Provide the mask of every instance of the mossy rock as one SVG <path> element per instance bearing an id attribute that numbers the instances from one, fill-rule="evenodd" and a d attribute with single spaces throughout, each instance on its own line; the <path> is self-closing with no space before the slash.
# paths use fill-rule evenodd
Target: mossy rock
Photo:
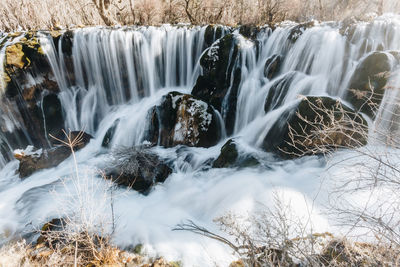
<path id="1" fill-rule="evenodd" d="M 45 55 L 37 37 L 35 37 L 33 33 L 28 33 L 17 42 L 11 45 L 7 46 L 6 51 L 6 67 L 10 67 L 10 66 L 14 67 L 18 69 L 24 69 L 30 66 L 31 62 L 39 57 L 43 57 Z"/>
<path id="2" fill-rule="evenodd" d="M 5 85 L 5 91 L 7 96 L 12 98 L 19 94 L 19 89 L 24 87 L 24 83 L 29 83 L 26 79 L 26 73 L 35 73 L 39 75 L 46 75 L 51 73 L 51 68 L 47 61 L 46 56 L 41 46 L 36 32 L 27 32 L 19 40 L 12 44 L 7 46 L 5 50 L 5 55 L 3 80 Z M 17 36 L 21 36 L 20 32 Z"/>
<path id="3" fill-rule="evenodd" d="M 6 48 L 6 64 L 9 66 L 13 66 L 19 69 L 23 69 L 24 68 L 30 64 L 30 60 L 26 57 L 24 52 L 23 51 L 23 45 L 20 43 L 16 43 Z"/>
<path id="4" fill-rule="evenodd" d="M 308 96 L 298 101 L 281 114 L 269 131 L 264 139 L 262 146 L 267 152 L 273 152 L 284 158 L 294 158 L 305 155 L 317 154 L 341 148 L 352 148 L 367 145 L 368 127 L 367 121 L 360 115 L 349 107 L 341 103 L 339 100 L 328 97 L 320 97 Z M 321 130 L 331 129 L 326 132 Z M 327 150 L 321 151 L 320 147 Z M 338 125 L 342 126 L 339 130 Z"/>

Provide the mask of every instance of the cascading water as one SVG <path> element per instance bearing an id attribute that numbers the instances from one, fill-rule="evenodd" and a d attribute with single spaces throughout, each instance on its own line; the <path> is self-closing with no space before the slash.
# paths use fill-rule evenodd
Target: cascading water
<path id="1" fill-rule="evenodd" d="M 312 216 L 315 230 L 325 231 L 333 229 L 321 212 L 324 196 L 317 198 L 322 205 L 306 211 L 318 192 L 320 182 L 318 175 L 326 168 L 317 157 L 311 157 L 296 161 L 280 161 L 260 149 L 265 136 L 281 114 L 298 102 L 299 95 L 332 96 L 351 106 L 348 96 L 358 66 L 374 52 L 381 51 L 388 59 L 391 73 L 395 73 L 399 65 L 400 37 L 400 17 L 386 15 L 368 23 L 360 22 L 350 27 L 351 33 L 343 31 L 344 27 L 339 23 L 312 23 L 307 26 L 291 23 L 284 23 L 275 29 L 263 28 L 253 38 L 244 38 L 238 29 L 214 27 L 211 43 L 206 37 L 207 27 L 170 26 L 127 28 L 86 28 L 64 33 L 57 43 L 48 32 L 40 32 L 40 42 L 51 69 L 51 76 L 59 88 L 58 98 L 61 104 L 65 129 L 84 130 L 95 137 L 89 145 L 77 153 L 79 169 L 105 168 L 113 158 L 109 152 L 122 146 L 130 147 L 145 144 L 150 110 L 161 103 L 168 92 L 175 91 L 189 94 L 203 72 L 201 59 L 208 53 L 219 61 L 208 47 L 217 39 L 233 33 L 238 49 L 237 57 L 233 58 L 235 45 L 227 52 L 229 59 L 226 77 L 230 78 L 220 109 L 213 109 L 220 121 L 228 122 L 230 101 L 236 99 L 233 135 L 242 145 L 243 153 L 253 153 L 262 163 L 258 168 L 228 169 L 209 168 L 209 160 L 218 156 L 221 147 L 226 140 L 217 140 L 217 145 L 207 148 L 179 146 L 167 148 L 157 146 L 152 150 L 173 165 L 173 172 L 164 184 L 156 185 L 146 197 L 136 192 L 119 189 L 114 206 L 118 219 L 115 240 L 118 245 L 125 246 L 140 243 L 145 244 L 149 253 L 165 255 L 168 259 L 181 259 L 189 266 L 208 265 L 215 261 L 225 264 L 232 260 L 229 252 L 219 244 L 189 234 L 169 231 L 178 223 L 188 218 L 217 231 L 211 220 L 230 210 L 243 214 L 256 209 L 255 202 L 270 203 L 273 190 L 280 190 L 288 201 L 294 200 L 298 214 Z M 40 171 L 23 180 L 17 176 L 18 162 L 1 157 L 0 162 L 0 190 L 2 197 L 0 208 L 0 234 L 11 232 L 9 239 L 31 229 L 26 224 L 37 226 L 54 217 L 60 216 L 58 206 L 69 198 L 62 193 L 73 187 L 71 181 L 59 179 L 72 176 L 71 161 L 67 159 L 57 167 Z M 8 142 L 9 134 L 17 127 L 29 138 L 30 134 L 16 111 L 1 106 L 1 152 L 6 156 L 25 142 Z M 388 103 L 396 92 L 387 89 L 376 120 L 390 121 L 394 109 Z M 0 70 L 3 74 L 5 49 L 9 44 L 7 40 L 0 48 Z M 107 132 L 114 127 L 111 145 L 105 148 L 102 144 Z M 89 180 L 101 183 L 102 179 L 96 175 L 89 175 Z M 272 65 L 278 58 L 280 67 L 270 73 Z M 235 79 L 240 69 L 240 82 L 235 93 Z M 388 84 L 395 87 L 397 79 L 390 78 Z M 0 45 L 8 38 L 0 35 Z M 218 41 L 210 49 L 219 50 Z M 33 73 L 33 81 L 42 80 Z M 92 201 L 97 201 L 101 196 L 94 195 Z M 48 195 L 50 189 L 58 194 Z M 267 108 L 265 99 L 271 99 Z M 6 88 L 1 84 L 1 92 Z"/>

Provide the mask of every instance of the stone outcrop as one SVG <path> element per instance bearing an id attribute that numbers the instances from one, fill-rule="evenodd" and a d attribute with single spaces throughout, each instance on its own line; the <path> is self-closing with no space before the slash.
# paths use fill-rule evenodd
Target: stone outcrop
<path id="1" fill-rule="evenodd" d="M 274 152 L 285 158 L 292 158 L 306 155 L 323 153 L 330 150 L 334 149 L 350 147 L 351 148 L 366 145 L 368 134 L 368 126 L 366 120 L 351 108 L 342 104 L 339 100 L 328 97 L 313 97 L 309 96 L 302 99 L 282 113 L 273 125 L 264 139 L 262 146 L 267 152 Z"/>
<path id="2" fill-rule="evenodd" d="M 110 179 L 119 185 L 131 188 L 142 193 L 148 192 L 152 186 L 158 183 L 163 183 L 172 172 L 172 169 L 158 156 L 147 147 L 134 147 L 132 148 L 125 148 L 114 152 L 114 160 L 111 167 L 106 171 L 106 178 Z"/>
<path id="3" fill-rule="evenodd" d="M 149 117 L 148 128 L 145 139 L 153 144 L 157 144 L 166 147 L 172 147 L 178 145 L 185 145 L 195 147 L 210 147 L 218 143 L 220 136 L 220 128 L 217 117 L 212 107 L 203 101 L 190 95 L 176 92 L 172 92 L 163 97 L 161 104 L 150 110 Z"/>

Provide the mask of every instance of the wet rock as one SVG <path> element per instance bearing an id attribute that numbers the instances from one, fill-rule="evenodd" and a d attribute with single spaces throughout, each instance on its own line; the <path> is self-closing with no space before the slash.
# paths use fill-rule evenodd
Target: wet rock
<path id="1" fill-rule="evenodd" d="M 357 110 L 366 113 L 369 117 L 374 117 L 375 112 L 381 102 L 385 90 L 384 89 L 388 80 L 392 63 L 395 59 L 392 54 L 381 52 L 374 52 L 362 60 L 357 67 L 350 81 L 349 87 L 349 91 L 346 98 L 355 108 Z M 371 99 L 369 104 L 368 99 Z"/>
<path id="2" fill-rule="evenodd" d="M 109 147 L 110 144 L 114 135 L 119 122 L 119 119 L 113 123 L 113 124 L 107 131 L 103 139 L 102 143 L 102 147 Z"/>
<path id="3" fill-rule="evenodd" d="M 125 148 L 115 151 L 113 155 L 114 157 L 113 167 L 106 171 L 106 177 L 112 180 L 119 185 L 126 186 L 142 193 L 145 193 L 149 191 L 154 184 L 159 183 L 163 183 L 172 172 L 172 170 L 166 163 L 147 147 L 134 147 L 132 148 Z"/>
<path id="4" fill-rule="evenodd" d="M 52 142 L 53 146 L 61 146 L 65 144 L 66 141 L 68 144 L 68 139 L 72 140 L 81 140 L 75 144 L 74 147 L 74 151 L 77 151 L 85 147 L 90 141 L 94 137 L 89 134 L 85 132 L 79 131 L 72 131 L 68 133 L 68 138 L 66 137 L 64 132 L 60 133 L 59 134 L 54 136 L 55 140 L 53 137 Z"/>
<path id="5" fill-rule="evenodd" d="M 40 73 L 45 74 L 51 72 L 51 68 L 47 61 L 46 57 L 43 51 L 38 38 L 37 33 L 32 32 L 28 32 L 18 41 L 6 47 L 5 53 L 4 72 L 3 76 L 5 77 L 6 85 L 6 94 L 12 97 L 18 95 L 18 89 L 23 87 L 20 85 L 29 82 L 26 78 L 30 77 L 26 75 L 27 71 L 38 74 Z"/>
<path id="6" fill-rule="evenodd" d="M 203 101 L 196 98 L 191 95 L 175 92 L 171 92 L 164 97 L 160 105 L 153 108 L 149 114 L 149 122 L 147 127 L 146 140 L 153 144 L 157 144 L 166 147 L 172 147 L 178 145 L 185 145 L 195 147 L 210 147 L 218 143 L 221 135 L 217 117 L 212 107 Z"/>
<path id="7" fill-rule="evenodd" d="M 22 150 L 17 150 L 14 155 L 15 158 L 20 161 L 19 168 L 18 170 L 20 178 L 25 178 L 33 174 L 34 172 L 45 169 L 55 167 L 70 156 L 72 152 L 70 148 L 59 143 L 55 140 L 56 147 L 44 150 L 36 150 L 32 147 L 28 147 L 28 152 L 27 150 L 21 151 Z M 74 147 L 74 151 L 78 151 L 84 147 L 90 142 L 91 136 L 85 133 L 76 132 L 72 132 L 70 135 L 71 139 L 75 139 L 78 135 L 80 141 Z"/>
<path id="8" fill-rule="evenodd" d="M 224 145 L 221 149 L 221 152 L 217 159 L 214 161 L 213 166 L 215 168 L 222 168 L 229 167 L 235 164 L 236 161 L 239 155 L 236 143 L 233 139 L 229 139 Z"/>
<path id="9" fill-rule="evenodd" d="M 64 118 L 63 116 L 61 103 L 57 95 L 55 94 L 49 94 L 49 95 L 44 96 L 42 105 L 45 122 L 46 130 L 47 134 L 53 136 L 59 135 L 64 127 Z"/>
<path id="10" fill-rule="evenodd" d="M 221 149 L 221 152 L 217 159 L 213 163 L 213 168 L 218 168 L 241 167 L 249 167 L 256 166 L 260 164 L 258 160 L 252 155 L 246 154 L 240 154 L 239 152 L 238 145 L 234 139 L 230 139 L 225 143 Z"/>
<path id="11" fill-rule="evenodd" d="M 268 112 L 277 108 L 282 105 L 283 102 L 286 97 L 291 84 L 296 75 L 296 72 L 290 72 L 274 81 L 269 90 L 266 98 L 264 108 L 265 112 Z"/>
<path id="12" fill-rule="evenodd" d="M 3 102 L 7 101 L 13 104 L 16 108 L 16 112 L 20 117 L 21 128 L 24 128 L 29 135 L 30 143 L 37 147 L 47 148 L 49 143 L 48 133 L 57 134 L 60 129 L 64 128 L 60 101 L 54 97 L 59 91 L 58 85 L 54 78 L 49 64 L 40 44 L 37 32 L 28 32 L 23 34 L 19 33 L 15 35 L 11 34 L 7 37 L 10 39 L 18 37 L 18 41 L 6 47 L 5 53 L 4 72 L 2 75 L 5 77 L 5 89 L 1 97 Z"/>
<path id="13" fill-rule="evenodd" d="M 342 104 L 338 100 L 328 97 L 313 97 L 309 96 L 302 99 L 282 113 L 273 125 L 264 139 L 262 146 L 267 152 L 274 152 L 284 158 L 293 158 L 306 155 L 323 153 L 322 148 L 328 151 L 334 149 L 349 147 L 358 147 L 366 144 L 367 140 L 368 126 L 366 121 L 352 109 Z"/>
<path id="14" fill-rule="evenodd" d="M 205 31 L 204 38 L 207 47 L 209 47 L 217 40 L 222 37 L 223 32 L 224 30 L 222 26 L 216 25 L 208 25 Z"/>
<path id="15" fill-rule="evenodd" d="M 313 21 L 308 21 L 310 22 L 301 23 L 293 27 L 290 31 L 290 33 L 288 39 L 293 43 L 295 43 L 298 39 L 306 30 L 315 26 L 317 22 Z"/>
<path id="16" fill-rule="evenodd" d="M 231 134 L 233 131 L 236 112 L 237 95 L 241 79 L 240 57 L 238 57 L 240 46 L 239 36 L 235 34 L 228 34 L 213 44 L 204 54 L 200 60 L 201 65 L 203 70 L 203 74 L 199 76 L 191 94 L 210 104 L 223 114 L 225 118 L 227 133 Z"/>
<path id="17" fill-rule="evenodd" d="M 254 39 L 256 38 L 258 33 L 260 32 L 260 28 L 259 27 L 255 25 L 247 24 L 248 25 L 243 25 L 239 27 L 239 33 L 243 36 L 250 39 Z"/>
<path id="18" fill-rule="evenodd" d="M 280 55 L 273 55 L 267 59 L 264 68 L 264 75 L 270 80 L 276 77 L 280 70 L 283 59 L 284 58 Z"/>

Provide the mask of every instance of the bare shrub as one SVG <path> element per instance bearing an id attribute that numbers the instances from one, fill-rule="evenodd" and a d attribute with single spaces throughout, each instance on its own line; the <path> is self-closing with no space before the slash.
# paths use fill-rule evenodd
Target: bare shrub
<path id="1" fill-rule="evenodd" d="M 316 99 L 316 101 L 311 101 L 306 97 L 303 98 L 304 105 L 308 110 L 305 115 L 300 112 L 295 113 L 299 120 L 299 125 L 288 125 L 289 129 L 289 138 L 288 145 L 292 148 L 289 152 L 282 150 L 282 152 L 290 154 L 293 156 L 300 157 L 306 155 L 322 154 L 327 155 L 339 149 L 354 148 L 358 148 L 364 146 L 365 142 L 368 138 L 368 128 L 365 120 L 362 115 L 352 110 L 345 106 L 338 100 L 334 106 L 327 106 L 322 99 Z"/>
<path id="2" fill-rule="evenodd" d="M 258 211 L 251 214 L 247 218 L 230 213 L 215 220 L 227 237 L 211 232 L 191 221 L 178 225 L 174 230 L 188 231 L 208 237 L 228 245 L 236 255 L 240 257 L 239 261 L 230 266 L 247 266 L 251 267 L 266 266 L 397 266 L 399 259 L 400 247 L 389 243 L 379 242 L 363 243 L 351 241 L 344 237 L 336 236 L 330 233 L 315 233 L 309 219 L 296 216 L 293 212 L 293 207 L 285 203 L 275 194 L 274 205 L 271 209 L 264 206 Z"/>
<path id="3" fill-rule="evenodd" d="M 40 230 L 41 236 L 38 241 L 47 245 L 52 251 L 52 253 L 63 255 L 63 264 L 77 266 L 114 264 L 116 259 L 113 255 L 118 250 L 111 243 L 111 237 L 115 230 L 115 217 L 113 205 L 113 196 L 114 187 L 113 183 L 104 179 L 100 182 L 95 179 L 93 171 L 89 171 L 85 172 L 79 169 L 74 148 L 81 144 L 83 136 L 83 131 L 74 136 L 71 132 L 67 133 L 64 130 L 65 139 L 61 139 L 51 136 L 57 141 L 71 150 L 73 161 L 74 171 L 72 177 L 67 178 L 62 180 L 63 187 L 66 192 L 65 195 L 55 191 L 53 193 L 57 201 L 60 201 L 59 219 L 52 220 Z"/>
<path id="4" fill-rule="evenodd" d="M 356 112 L 351 112 L 347 115 L 341 108 L 339 119 L 334 123 L 321 123 L 322 119 L 311 121 L 305 117 L 298 116 L 305 124 L 311 127 L 313 131 L 292 132 L 290 145 L 302 151 L 301 155 L 314 154 L 325 154 L 328 166 L 326 176 L 335 181 L 335 186 L 329 194 L 330 202 L 329 209 L 339 224 L 347 226 L 350 233 L 367 233 L 379 246 L 373 249 L 385 251 L 380 254 L 369 256 L 376 259 L 380 257 L 392 264 L 399 264 L 394 252 L 398 252 L 400 244 L 400 164 L 399 113 L 400 109 L 399 102 L 400 90 L 394 85 L 387 85 L 384 89 L 384 94 L 376 92 L 370 83 L 369 90 L 363 91 L 351 90 L 355 95 L 364 100 L 364 105 L 368 106 L 373 112 L 374 122 L 369 126 L 370 130 L 368 135 L 363 125 L 358 123 L 354 118 L 362 115 Z M 335 117 L 334 111 L 322 107 L 317 110 L 324 117 Z M 364 135 L 368 140 L 367 146 L 357 143 L 358 135 Z M 342 136 L 349 140 L 344 146 L 337 142 L 337 138 Z M 354 196 L 362 196 L 362 199 L 354 200 Z M 345 152 L 337 154 L 332 152 L 339 150 Z M 306 146 L 312 141 L 313 146 Z M 384 75 L 389 78 L 387 73 L 381 73 Z M 392 263 L 389 257 L 394 257 Z M 373 266 L 380 266 L 374 262 Z M 394 84 L 392 79 L 390 84 Z"/>

